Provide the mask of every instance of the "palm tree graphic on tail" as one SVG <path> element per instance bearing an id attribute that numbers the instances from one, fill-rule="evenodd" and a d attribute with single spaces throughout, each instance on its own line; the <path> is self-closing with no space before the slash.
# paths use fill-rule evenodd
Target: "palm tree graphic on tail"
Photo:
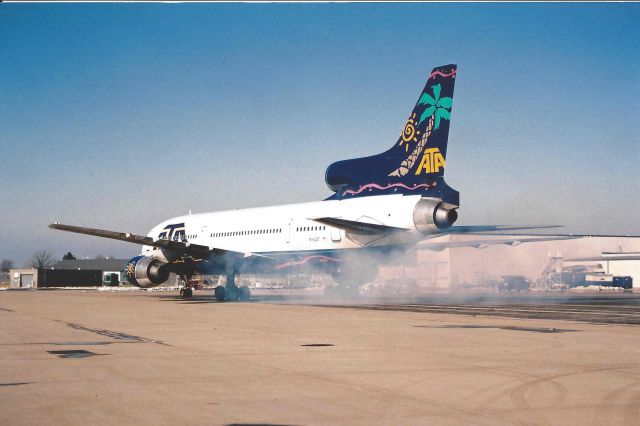
<path id="1" fill-rule="evenodd" d="M 450 120 L 450 110 L 452 106 L 452 97 L 440 97 L 441 91 L 441 85 L 437 84 L 432 87 L 433 92 L 433 96 L 425 92 L 421 96 L 418 101 L 418 105 L 426 105 L 427 107 L 421 115 L 418 125 L 419 127 L 427 118 L 429 119 L 426 130 L 417 146 L 412 152 L 408 158 L 403 161 L 399 167 L 388 175 L 398 177 L 406 175 L 414 165 L 418 157 L 422 152 L 427 143 L 429 137 L 434 129 L 438 130 L 442 119 Z"/>

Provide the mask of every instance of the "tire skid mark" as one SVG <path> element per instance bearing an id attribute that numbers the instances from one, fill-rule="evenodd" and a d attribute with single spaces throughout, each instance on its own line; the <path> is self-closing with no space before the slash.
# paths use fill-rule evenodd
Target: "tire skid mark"
<path id="1" fill-rule="evenodd" d="M 518 382 L 515 386 L 505 383 L 492 387 L 488 387 L 487 389 L 507 388 L 499 393 L 486 397 L 475 405 L 476 408 L 490 405 L 496 402 L 500 404 L 504 404 L 504 399 L 506 396 L 514 407 L 527 412 L 529 416 L 533 415 L 537 409 L 531 406 L 528 402 L 529 391 L 543 384 L 550 384 L 561 396 L 557 403 L 553 403 L 553 407 L 558 407 L 566 398 L 570 390 L 564 385 L 557 382 L 560 379 L 583 374 L 588 374 L 606 371 L 614 373 L 621 373 L 625 370 L 640 368 L 640 364 L 630 364 L 611 367 L 606 367 L 594 366 L 576 371 L 556 374 L 538 376 L 530 374 L 518 372 L 514 372 L 514 375 L 520 377 L 513 380 Z M 636 394 L 626 406 L 630 411 L 627 416 L 634 421 L 628 424 L 638 424 L 637 421 L 640 409 L 640 394 Z M 545 418 L 535 419 L 535 422 L 546 422 Z M 531 379 L 523 383 L 521 381 L 522 378 Z"/>
<path id="2" fill-rule="evenodd" d="M 623 413 L 624 425 L 634 426 L 640 424 L 640 391 L 637 391 L 630 397 L 628 401 L 625 405 Z"/>
<path id="3" fill-rule="evenodd" d="M 640 385 L 640 380 L 624 376 L 625 379 L 630 379 L 631 383 L 617 387 L 603 396 L 596 408 L 596 417 L 593 424 L 606 424 L 616 420 L 611 417 L 612 411 L 612 407 L 616 407 L 614 411 L 622 410 L 622 416 L 625 420 L 625 424 L 627 424 L 626 419 L 628 410 L 640 405 L 640 401 L 635 401 L 633 395 L 626 404 L 620 407 L 620 401 L 628 392 L 630 390 Z M 631 424 L 637 424 L 638 412 L 635 413 L 636 422 Z M 630 413 L 630 417 L 633 417 L 633 413 Z"/>
<path id="4" fill-rule="evenodd" d="M 509 399 L 513 406 L 519 409 L 533 414 L 536 410 L 529 402 L 527 396 L 531 394 L 536 388 L 545 385 L 550 385 L 554 390 L 557 395 L 557 398 L 553 398 L 553 407 L 560 407 L 568 395 L 568 389 L 562 384 L 557 382 L 555 378 L 546 377 L 542 376 L 511 389 L 509 395 Z M 548 423 L 545 418 L 540 418 L 540 421 Z M 545 391 L 545 396 L 547 395 Z"/>

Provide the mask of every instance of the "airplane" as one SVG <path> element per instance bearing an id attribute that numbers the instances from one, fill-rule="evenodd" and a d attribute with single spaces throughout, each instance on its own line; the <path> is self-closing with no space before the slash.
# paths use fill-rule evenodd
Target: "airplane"
<path id="1" fill-rule="evenodd" d="M 144 288 L 154 287 L 167 281 L 171 272 L 177 274 L 185 284 L 180 294 L 187 298 L 193 294 L 188 280 L 196 273 L 227 275 L 226 285 L 215 287 L 214 295 L 217 301 L 249 300 L 249 287 L 236 285 L 236 275 L 243 273 L 289 273 L 308 268 L 331 273 L 339 288 L 346 293 L 358 292 L 358 287 L 375 279 L 379 265 L 395 254 L 403 253 L 417 246 L 437 250 L 467 246 L 480 248 L 495 244 L 515 245 L 527 242 L 577 238 L 581 235 L 542 235 L 527 237 L 516 233 L 523 230 L 552 228 L 556 226 L 510 226 L 500 225 L 456 226 L 459 192 L 448 186 L 444 179 L 448 138 L 457 66 L 452 64 L 434 68 L 428 76 L 427 81 L 397 140 L 390 149 L 377 155 L 334 162 L 327 168 L 324 180 L 333 194 L 323 201 L 178 216 L 161 222 L 144 235 L 52 223 L 49 228 L 123 241 L 142 245 L 142 252 L 128 261 L 126 269 L 129 283 Z M 437 238 L 452 234 L 475 235 L 504 235 L 512 238 L 462 241 L 441 241 Z"/>

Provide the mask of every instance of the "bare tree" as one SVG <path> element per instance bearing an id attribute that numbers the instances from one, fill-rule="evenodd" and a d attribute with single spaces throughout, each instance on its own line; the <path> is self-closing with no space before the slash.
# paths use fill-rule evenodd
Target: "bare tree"
<path id="1" fill-rule="evenodd" d="M 8 272 L 8 271 L 14 267 L 14 263 L 13 260 L 7 259 L 5 259 L 0 262 L 0 271 Z"/>
<path id="2" fill-rule="evenodd" d="M 33 255 L 29 262 L 30 266 L 34 268 L 47 268 L 53 265 L 54 259 L 52 255 L 46 250 L 40 250 Z"/>
<path id="3" fill-rule="evenodd" d="M 76 260 L 76 257 L 69 251 L 68 253 L 63 256 L 63 260 Z"/>

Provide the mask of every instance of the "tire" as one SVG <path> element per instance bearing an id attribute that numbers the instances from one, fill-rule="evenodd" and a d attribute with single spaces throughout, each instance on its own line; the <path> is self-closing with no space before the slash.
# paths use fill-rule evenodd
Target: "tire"
<path id="1" fill-rule="evenodd" d="M 239 300 L 244 301 L 246 301 L 250 299 L 250 290 L 248 286 L 241 286 L 239 289 Z"/>
<path id="2" fill-rule="evenodd" d="M 222 286 L 217 286 L 214 291 L 214 296 L 217 301 L 222 302 L 226 300 L 226 289 Z"/>

